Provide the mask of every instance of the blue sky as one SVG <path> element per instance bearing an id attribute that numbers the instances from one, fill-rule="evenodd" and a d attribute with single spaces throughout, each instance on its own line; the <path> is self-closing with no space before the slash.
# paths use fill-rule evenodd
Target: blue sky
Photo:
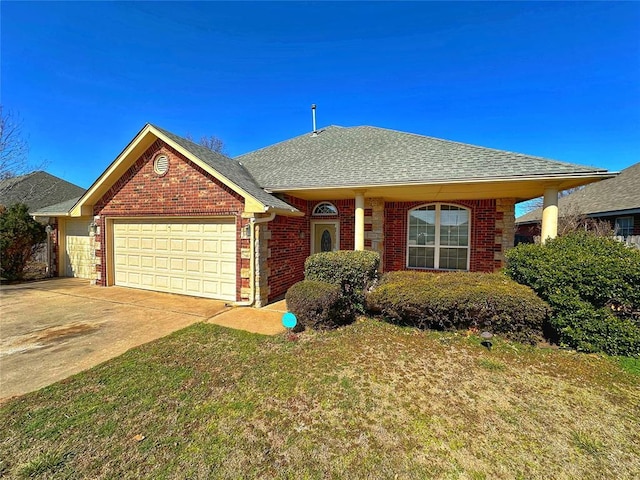
<path id="1" fill-rule="evenodd" d="M 219 2 L 46 3 L 1 1 L 1 103 L 22 116 L 33 163 L 47 162 L 47 171 L 87 188 L 148 121 L 181 135 L 216 135 L 224 141 L 231 157 L 311 131 L 310 104 L 317 103 L 318 125 L 372 125 L 616 170 L 640 161 L 640 2 L 514 3 L 439 3 Z"/>

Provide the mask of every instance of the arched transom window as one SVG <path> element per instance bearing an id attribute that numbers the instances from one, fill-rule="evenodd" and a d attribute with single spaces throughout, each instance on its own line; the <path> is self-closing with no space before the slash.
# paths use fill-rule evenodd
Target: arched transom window
<path id="1" fill-rule="evenodd" d="M 338 215 L 338 211 L 336 207 L 332 203 L 328 202 L 321 202 L 315 207 L 312 213 L 313 216 L 333 216 Z"/>
<path id="2" fill-rule="evenodd" d="M 470 214 L 469 209 L 453 205 L 441 204 L 430 204 L 413 209 L 408 212 L 408 229 L 407 266 L 411 268 L 439 269 L 448 270 L 469 270 Z"/>

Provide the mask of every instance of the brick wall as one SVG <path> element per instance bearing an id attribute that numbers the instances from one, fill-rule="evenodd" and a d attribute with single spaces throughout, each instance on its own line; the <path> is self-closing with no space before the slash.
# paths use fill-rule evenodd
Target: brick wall
<path id="1" fill-rule="evenodd" d="M 352 250 L 354 246 L 354 232 L 355 200 L 322 200 L 331 202 L 338 209 L 339 215 L 333 216 L 312 217 L 311 212 L 320 201 L 306 201 L 290 196 L 285 196 L 284 200 L 299 210 L 305 212 L 305 217 L 289 217 L 277 216 L 275 220 L 267 224 L 270 232 L 268 260 L 269 276 L 269 301 L 284 295 L 291 285 L 304 279 L 304 262 L 310 254 L 311 235 L 310 220 L 339 220 L 340 248 L 344 250 Z"/>
<path id="2" fill-rule="evenodd" d="M 501 233 L 496 231 L 496 223 L 503 220 L 504 213 L 497 211 L 495 200 L 472 200 L 470 201 L 457 201 L 448 203 L 470 208 L 471 212 L 471 239 L 470 270 L 490 272 L 501 268 L 502 264 L 500 257 L 503 249 Z M 385 242 L 384 271 L 406 270 L 406 254 L 408 211 L 427 202 L 386 202 L 385 207 Z"/>
<path id="3" fill-rule="evenodd" d="M 60 233 L 59 226 L 58 217 L 51 217 L 49 220 L 49 224 L 51 227 L 51 232 L 50 236 L 51 242 L 51 254 L 50 265 L 51 271 L 48 273 L 52 276 L 56 277 L 61 276 L 60 270 L 61 266 L 59 265 L 61 257 L 60 247 L 59 240 L 60 239 L 59 234 Z"/>
<path id="4" fill-rule="evenodd" d="M 241 257 L 241 250 L 249 248 L 249 239 L 241 239 L 241 228 L 249 222 L 241 217 L 244 207 L 244 199 L 175 150 L 159 140 L 146 150 L 127 171 L 94 206 L 94 218 L 99 227 L 95 240 L 98 260 L 97 273 L 99 285 L 105 285 L 107 260 L 104 245 L 105 217 L 114 218 L 121 217 L 186 216 L 236 216 L 236 228 L 237 256 L 236 261 L 237 277 L 236 298 L 241 299 L 241 288 L 247 288 L 249 283 L 247 278 L 241 279 L 241 269 L 249 267 L 249 259 Z M 169 157 L 170 167 L 166 174 L 159 176 L 153 171 L 153 159 L 159 152 Z"/>
<path id="5" fill-rule="evenodd" d="M 271 301 L 285 294 L 289 287 L 295 283 L 304 279 L 304 263 L 310 252 L 310 211 L 308 202 L 294 197 L 287 196 L 283 199 L 299 210 L 306 213 L 304 217 L 291 217 L 277 216 L 273 221 L 266 224 L 270 234 L 268 241 L 267 265 L 269 270 L 268 281 L 268 299 Z"/>

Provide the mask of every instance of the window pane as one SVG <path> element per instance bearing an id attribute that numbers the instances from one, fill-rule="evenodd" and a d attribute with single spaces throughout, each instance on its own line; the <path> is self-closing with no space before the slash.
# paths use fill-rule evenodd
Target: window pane
<path id="1" fill-rule="evenodd" d="M 424 247 L 409 247 L 409 259 L 408 266 L 418 268 L 434 268 L 435 250 L 434 248 Z"/>
<path id="2" fill-rule="evenodd" d="M 626 237 L 632 235 L 633 229 L 633 217 L 629 216 L 627 217 L 620 217 L 615 219 L 615 235 L 622 236 Z"/>
<path id="3" fill-rule="evenodd" d="M 435 206 L 427 206 L 410 212 L 409 221 L 409 245 L 435 245 Z"/>
<path id="4" fill-rule="evenodd" d="M 324 216 L 337 215 L 338 212 L 335 206 L 327 202 L 319 203 L 314 209 L 313 214 L 315 216 Z"/>
<path id="5" fill-rule="evenodd" d="M 454 246 L 468 246 L 469 229 L 468 228 L 469 224 L 468 211 L 454 206 L 443 205 L 441 208 L 440 225 L 440 244 L 445 246 L 449 245 Z"/>
<path id="6" fill-rule="evenodd" d="M 443 269 L 462 270 L 467 270 L 467 258 L 468 250 L 465 248 L 440 248 L 439 257 L 439 268 Z"/>

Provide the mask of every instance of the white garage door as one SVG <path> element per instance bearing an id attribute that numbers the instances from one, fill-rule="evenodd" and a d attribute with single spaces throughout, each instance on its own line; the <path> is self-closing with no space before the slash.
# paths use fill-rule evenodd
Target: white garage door
<path id="1" fill-rule="evenodd" d="M 113 225 L 114 235 L 115 285 L 234 301 L 236 297 L 236 228 L 234 219 L 198 220 L 193 222 L 164 219 L 116 220 Z"/>
<path id="2" fill-rule="evenodd" d="M 71 277 L 86 278 L 92 278 L 93 270 L 93 258 L 91 248 L 91 239 L 89 235 L 89 226 L 91 222 L 91 218 L 86 218 L 82 219 L 68 219 L 65 224 L 65 271 L 64 275 Z"/>

